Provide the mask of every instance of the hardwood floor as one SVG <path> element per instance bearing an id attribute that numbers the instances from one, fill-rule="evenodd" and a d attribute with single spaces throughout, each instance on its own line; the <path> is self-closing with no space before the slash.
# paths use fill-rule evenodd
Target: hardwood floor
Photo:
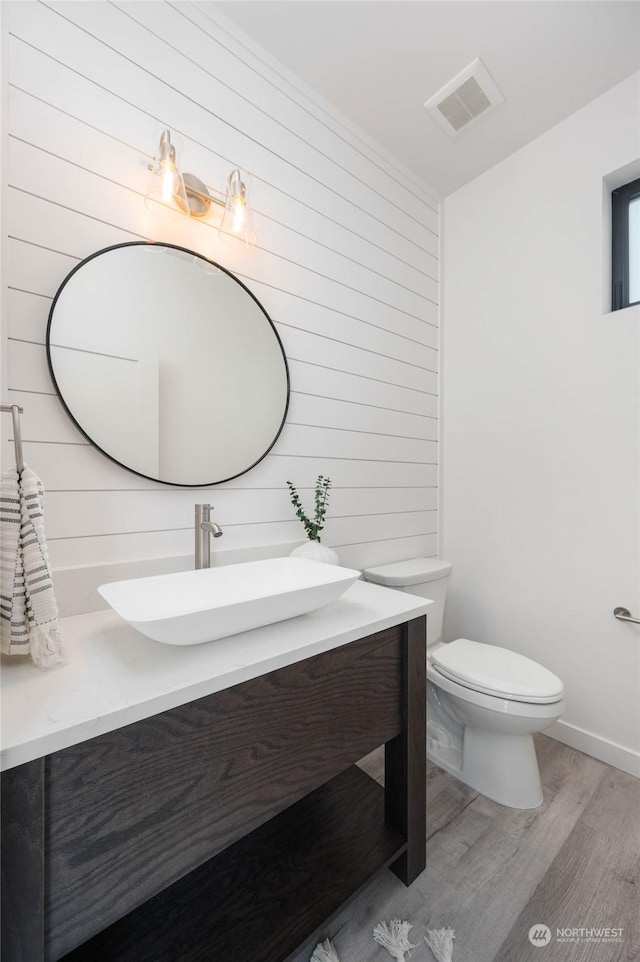
<path id="1" fill-rule="evenodd" d="M 389 962 L 390 956 L 372 941 L 371 933 L 376 922 L 397 918 L 411 921 L 413 941 L 420 944 L 411 953 L 411 962 L 435 962 L 422 937 L 428 928 L 450 927 L 455 930 L 453 962 L 640 962 L 640 781 L 542 735 L 535 738 L 545 797 L 542 807 L 532 811 L 512 810 L 491 802 L 429 763 L 427 771 L 427 867 L 408 890 L 388 870 L 380 875 L 321 934 L 333 940 L 341 962 Z M 621 942 L 586 941 L 588 933 L 565 934 L 580 941 L 558 941 L 557 929 L 623 929 Z M 382 782 L 384 775 L 381 751 L 360 762 L 363 769 Z M 553 936 L 547 946 L 532 945 L 528 937 L 530 928 L 548 925 Z M 290 962 L 309 962 L 310 947 Z"/>

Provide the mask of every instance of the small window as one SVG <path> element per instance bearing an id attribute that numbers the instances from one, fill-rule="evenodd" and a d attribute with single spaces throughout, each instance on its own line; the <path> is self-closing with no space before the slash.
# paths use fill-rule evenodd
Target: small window
<path id="1" fill-rule="evenodd" d="M 611 196 L 612 206 L 612 310 L 617 310 L 640 302 L 640 178 L 613 191 Z"/>

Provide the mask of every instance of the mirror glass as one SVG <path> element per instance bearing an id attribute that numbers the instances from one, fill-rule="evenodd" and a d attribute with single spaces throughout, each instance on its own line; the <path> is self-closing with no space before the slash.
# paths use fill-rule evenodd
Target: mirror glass
<path id="1" fill-rule="evenodd" d="M 101 250 L 77 266 L 63 282 L 52 304 L 47 335 L 47 352 L 54 383 L 69 414 L 89 441 L 107 456 L 137 474 L 173 485 L 198 486 L 221 482 L 246 472 L 265 456 L 283 428 L 289 397 L 288 368 L 280 339 L 267 313 L 243 284 L 223 268 L 193 252 L 175 246 L 135 242 Z"/>

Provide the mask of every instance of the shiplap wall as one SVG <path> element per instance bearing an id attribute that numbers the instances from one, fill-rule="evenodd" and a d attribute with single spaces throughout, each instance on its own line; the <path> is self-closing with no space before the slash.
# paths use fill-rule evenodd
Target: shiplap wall
<path id="1" fill-rule="evenodd" d="M 8 60 L 7 188 L 4 228 L 9 399 L 24 405 L 25 458 L 42 478 L 47 490 L 46 519 L 52 565 L 57 569 L 190 554 L 194 501 L 212 499 L 228 548 L 301 540 L 305 534 L 294 517 L 285 486 L 286 478 L 296 483 L 309 504 L 316 474 L 330 475 L 334 488 L 324 542 L 337 547 L 342 563 L 358 567 L 436 551 L 437 509 L 438 203 L 416 179 L 394 167 L 391 160 L 263 56 L 206 4 L 159 2 L 67 2 L 58 4 L 32 1 L 3 4 Z M 144 239 L 165 240 L 194 249 L 226 265 L 249 287 L 275 321 L 289 360 L 292 386 L 289 420 L 273 451 L 252 472 L 214 489 L 175 489 L 152 483 L 114 465 L 83 440 L 61 409 L 47 371 L 44 342 L 51 298 L 70 269 L 93 251 L 118 242 Z M 254 250 L 221 245 L 215 213 L 204 223 L 181 218 L 170 224 L 154 221 L 143 205 L 149 177 L 146 169 L 164 125 L 182 141 L 179 164 L 219 191 L 232 165 L 248 172 L 258 243 Z"/>

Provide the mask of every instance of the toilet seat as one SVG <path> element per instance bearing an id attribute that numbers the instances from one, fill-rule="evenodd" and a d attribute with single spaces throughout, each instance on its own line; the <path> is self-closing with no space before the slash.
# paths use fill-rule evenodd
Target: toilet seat
<path id="1" fill-rule="evenodd" d="M 564 690 L 562 683 L 554 674 L 534 661 L 519 654 L 499 647 L 480 643 L 465 638 L 461 638 L 449 644 L 438 646 L 431 656 L 432 667 L 441 675 L 469 689 L 506 700 L 534 704 L 555 704 L 563 698 Z"/>

